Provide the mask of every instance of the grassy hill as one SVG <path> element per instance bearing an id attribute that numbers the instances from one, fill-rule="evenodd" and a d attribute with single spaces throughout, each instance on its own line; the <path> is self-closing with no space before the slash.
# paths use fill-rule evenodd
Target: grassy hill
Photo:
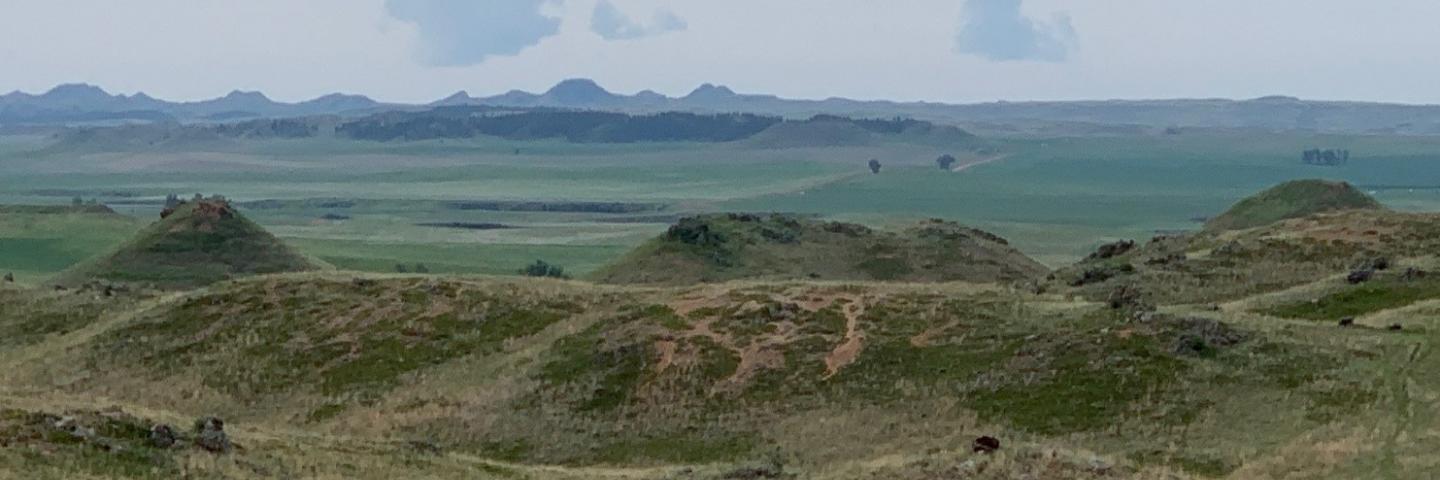
<path id="1" fill-rule="evenodd" d="M 1174 309 L 1140 324 L 1103 304 L 976 285 L 749 283 L 662 289 L 595 286 L 574 282 L 300 273 L 240 280 L 193 292 L 113 304 L 114 299 L 30 291 L 23 304 L 110 305 L 82 330 L 0 347 L 1 440 L 46 415 L 93 419 L 97 410 L 138 429 L 159 421 L 180 424 L 201 415 L 221 415 L 243 450 L 220 456 L 184 449 L 117 454 L 44 436 L 0 447 L 5 467 L 63 477 L 109 464 L 112 472 L 190 472 L 378 478 L 394 475 L 488 478 L 764 478 L 780 471 L 806 478 L 951 478 L 962 468 L 981 478 L 1258 478 L 1303 470 L 1308 478 L 1364 478 L 1387 472 L 1410 479 L 1423 465 L 1368 463 L 1371 455 L 1417 455 L 1434 445 L 1426 439 L 1387 445 L 1388 436 L 1440 427 L 1430 415 L 1402 418 L 1395 411 L 1425 411 L 1440 385 L 1424 373 L 1435 359 L 1412 357 L 1413 345 L 1432 341 L 1420 324 L 1400 333 L 1368 328 L 1338 330 L 1329 322 Z M 1000 454 L 972 453 L 969 441 L 983 434 L 1003 439 Z M 1324 464 L 1311 461 L 1320 450 L 1332 456 Z M 27 457 L 22 452 L 39 448 L 53 454 Z"/>
<path id="2" fill-rule="evenodd" d="M 1046 269 L 1007 244 L 1004 238 L 949 222 L 927 221 L 901 232 L 878 231 L 858 224 L 828 222 L 788 215 L 714 214 L 685 218 L 660 236 L 592 275 L 599 282 L 614 283 L 688 284 L 743 279 L 879 280 L 890 281 L 1013 281 L 1043 274 Z"/>
<path id="3" fill-rule="evenodd" d="M 1332 182 L 1320 180 L 1297 180 L 1284 183 L 1240 201 L 1223 214 L 1207 222 L 1206 228 L 1212 230 L 1245 229 L 1264 225 L 1285 219 L 1296 218 L 1318 213 L 1349 209 L 1360 209 L 1375 210 L 1383 208 L 1379 202 L 1345 182 Z"/>
<path id="4" fill-rule="evenodd" d="M 112 282 L 152 284 L 160 288 L 173 289 L 191 288 L 247 275 L 314 270 L 321 267 L 295 251 L 236 211 L 229 203 L 222 200 L 199 200 L 181 204 L 112 252 L 69 269 L 56 277 L 59 284 L 77 285 L 94 280 Z"/>
<path id="5" fill-rule="evenodd" d="M 355 274 L 322 270 L 247 277 L 180 292 L 0 288 L 0 474 L 28 478 L 127 477 L 560 478 L 700 479 L 1035 478 L 1432 478 L 1440 428 L 1440 356 L 1433 355 L 1440 333 L 1440 259 L 1440 215 L 1342 209 L 1242 230 L 1219 230 L 1112 245 L 1026 289 L 1004 275 L 1033 272 L 996 236 L 935 220 L 896 233 L 781 215 L 714 215 L 686 219 L 625 261 L 650 276 L 628 280 L 678 285 L 627 286 L 544 279 Z M 185 425 L 206 414 L 223 417 L 237 450 L 215 455 L 192 446 L 154 448 L 146 433 L 154 424 Z M 146 232 L 245 231 L 211 201 L 180 208 Z M 990 278 L 990 283 L 873 282 L 875 272 L 898 272 L 901 264 L 918 280 Z M 980 435 L 999 438 L 1001 450 L 987 455 L 970 448 Z"/>

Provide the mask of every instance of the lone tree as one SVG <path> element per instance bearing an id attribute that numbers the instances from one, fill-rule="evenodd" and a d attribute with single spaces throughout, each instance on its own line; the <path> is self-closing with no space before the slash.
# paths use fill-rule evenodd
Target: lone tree
<path id="1" fill-rule="evenodd" d="M 948 154 L 944 154 L 937 158 L 936 161 L 937 165 L 943 170 L 951 170 L 952 167 L 957 161 L 953 156 Z"/>
<path id="2" fill-rule="evenodd" d="M 538 277 L 559 278 L 563 279 L 570 278 L 564 272 L 563 267 L 556 265 L 550 264 L 542 260 L 536 260 L 535 262 L 520 270 L 521 274 L 532 277 Z"/>
<path id="3" fill-rule="evenodd" d="M 877 174 L 881 171 L 882 166 L 881 162 L 876 159 L 872 159 L 868 161 L 868 166 L 872 173 L 873 174 Z"/>

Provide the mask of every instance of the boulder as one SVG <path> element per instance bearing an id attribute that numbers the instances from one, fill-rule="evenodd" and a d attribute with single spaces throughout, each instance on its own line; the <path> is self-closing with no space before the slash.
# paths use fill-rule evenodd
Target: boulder
<path id="1" fill-rule="evenodd" d="M 151 428 L 149 436 L 149 441 L 154 448 L 166 449 L 170 448 L 176 444 L 178 439 L 178 432 L 172 427 L 166 424 L 156 424 Z"/>
<path id="2" fill-rule="evenodd" d="M 1122 255 L 1134 249 L 1136 243 L 1132 240 L 1123 240 L 1105 244 L 1098 247 L 1096 251 L 1089 255 L 1088 260 L 1096 260 L 1107 259 Z"/>
<path id="3" fill-rule="evenodd" d="M 1149 305 L 1144 302 L 1143 294 L 1139 289 L 1129 285 L 1120 285 L 1111 291 L 1107 299 L 1108 306 L 1113 309 L 1125 309 L 1146 311 L 1150 310 Z"/>
<path id="4" fill-rule="evenodd" d="M 1176 355 L 1196 355 L 1238 344 L 1246 339 L 1246 335 L 1217 320 L 1200 317 L 1185 317 L 1172 320 L 1168 326 L 1177 332 L 1172 350 Z"/>
<path id="5" fill-rule="evenodd" d="M 1367 282 L 1373 278 L 1375 271 L 1368 269 L 1361 269 L 1357 270 L 1354 270 L 1347 275 L 1346 279 L 1347 283 L 1354 285 Z"/>
<path id="6" fill-rule="evenodd" d="M 225 453 L 231 451 L 232 445 L 227 435 L 224 431 L 224 421 L 216 417 L 202 417 L 194 423 L 195 443 L 198 447 L 213 453 Z"/>

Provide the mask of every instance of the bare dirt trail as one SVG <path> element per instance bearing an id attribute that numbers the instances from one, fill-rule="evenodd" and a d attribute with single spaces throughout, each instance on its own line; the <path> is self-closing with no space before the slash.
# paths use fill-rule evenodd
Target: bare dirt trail
<path id="1" fill-rule="evenodd" d="M 844 314 L 846 318 L 846 333 L 843 342 L 830 352 L 825 359 L 826 369 L 825 379 L 831 378 L 843 368 L 854 362 L 858 357 L 864 345 L 865 339 L 864 333 L 859 330 L 858 320 L 864 311 L 864 306 L 856 299 L 852 299 L 851 303 L 847 304 L 844 309 Z"/>
<path id="2" fill-rule="evenodd" d="M 960 173 L 977 166 L 999 161 L 1003 160 L 1010 157 L 1010 154 L 1003 154 L 994 156 L 969 163 L 951 169 L 951 173 Z"/>

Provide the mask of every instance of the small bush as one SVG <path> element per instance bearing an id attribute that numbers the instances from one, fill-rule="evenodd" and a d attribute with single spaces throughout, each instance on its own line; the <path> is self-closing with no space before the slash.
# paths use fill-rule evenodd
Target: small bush
<path id="1" fill-rule="evenodd" d="M 520 270 L 520 274 L 532 277 L 558 278 L 565 279 L 571 278 L 564 272 L 564 267 L 548 263 L 542 260 L 536 260 L 534 263 Z"/>

